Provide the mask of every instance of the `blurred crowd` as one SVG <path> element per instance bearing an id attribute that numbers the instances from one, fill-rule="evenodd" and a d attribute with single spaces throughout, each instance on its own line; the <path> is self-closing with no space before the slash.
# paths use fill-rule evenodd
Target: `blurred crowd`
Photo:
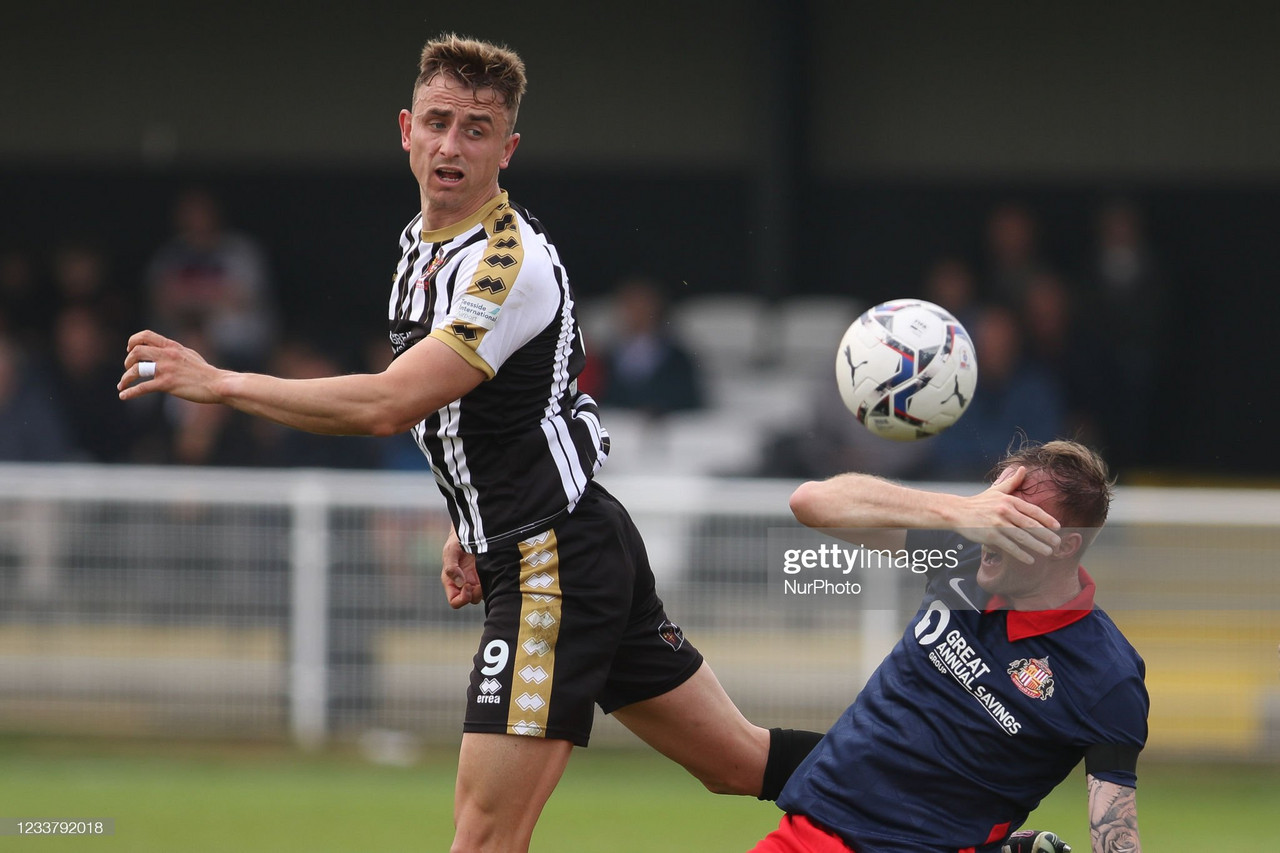
<path id="1" fill-rule="evenodd" d="M 1168 283 L 1149 242 L 1141 210 L 1128 200 L 1114 199 L 1099 208 L 1092 223 L 1092 249 L 1083 257 L 1059 261 L 1049 258 L 1035 211 L 1014 201 L 997 206 L 986 220 L 981 257 L 950 256 L 937 259 L 928 268 L 917 291 L 899 295 L 925 298 L 951 311 L 972 336 L 979 367 L 978 386 L 968 410 L 959 422 L 935 439 L 895 446 L 873 437 L 852 423 L 837 395 L 821 392 L 813 402 L 811 422 L 778 438 L 764 460 L 763 474 L 820 478 L 844 470 L 860 470 L 900 478 L 955 480 L 981 479 L 1014 440 L 1021 436 L 1040 442 L 1067 436 L 1101 449 L 1118 470 L 1142 464 L 1157 381 L 1157 357 L 1164 347 L 1169 314 Z"/>
<path id="2" fill-rule="evenodd" d="M 178 338 L 224 366 L 298 378 L 383 369 L 391 353 L 382 337 L 349 358 L 283 324 L 266 248 L 229 224 L 215 195 L 191 188 L 173 202 L 171 235 L 158 243 L 144 271 L 116 271 L 107 248 L 72 232 L 46 258 L 19 246 L 0 247 L 0 461 L 77 461 L 109 463 L 411 469 L 425 467 L 410 438 L 379 440 L 311 436 L 257 421 L 220 407 L 191 404 L 158 395 L 126 405 L 115 394 L 129 333 L 146 326 Z M 1002 204 L 989 211 L 978 257 L 945 256 L 928 263 L 920 282 L 896 295 L 928 298 L 956 314 L 973 337 L 980 365 L 978 390 L 962 422 L 934 440 L 894 446 L 871 436 L 852 420 L 824 375 L 807 411 L 768 442 L 755 469 L 737 473 L 816 478 L 851 468 L 918 480 L 980 478 L 1017 433 L 1036 440 L 1068 435 L 1098 446 L 1120 467 L 1142 463 L 1158 355 L 1165 343 L 1168 288 L 1137 206 L 1121 198 L 1097 210 L 1089 254 L 1066 262 L 1051 258 L 1035 211 L 1017 202 Z M 608 345 L 593 356 L 580 382 L 610 410 L 629 409 L 654 418 L 716 406 L 715 381 L 669 320 L 662 281 L 627 277 L 612 293 L 613 329 Z"/>
<path id="3" fill-rule="evenodd" d="M 253 238 L 230 227 L 216 196 L 197 187 L 183 192 L 173 203 L 171 236 L 160 242 L 143 271 L 114 270 L 109 249 L 73 232 L 44 258 L 21 247 L 0 248 L 0 461 L 68 461 L 112 463 L 358 468 L 402 467 L 417 464 L 412 442 L 303 435 L 220 407 L 193 404 L 158 394 L 124 405 L 115 392 L 129 334 L 149 327 L 192 346 L 220 366 L 301 378 L 380 368 L 390 356 L 370 347 L 366 356 L 382 364 L 353 363 L 281 326 L 267 251 Z"/>

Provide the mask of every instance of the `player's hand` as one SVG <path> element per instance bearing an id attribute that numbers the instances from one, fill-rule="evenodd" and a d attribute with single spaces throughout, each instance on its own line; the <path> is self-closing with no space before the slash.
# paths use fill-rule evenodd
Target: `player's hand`
<path id="1" fill-rule="evenodd" d="M 1001 848 L 1001 853 L 1070 853 L 1071 847 L 1064 842 L 1055 834 L 1050 832 L 1031 830 L 1021 830 L 1010 835 Z"/>
<path id="2" fill-rule="evenodd" d="M 163 391 L 187 400 L 200 403 L 221 402 L 212 389 L 213 383 L 223 371 L 208 364 L 198 352 L 152 331 L 141 331 L 130 337 L 124 362 L 125 370 L 117 386 L 121 400 L 135 399 L 149 393 Z"/>
<path id="3" fill-rule="evenodd" d="M 461 545 L 455 530 L 451 530 L 442 552 L 443 565 L 441 579 L 445 594 L 449 604 L 455 610 L 470 604 L 479 604 L 483 599 L 483 593 L 475 563 L 475 556 L 465 551 Z"/>
<path id="4" fill-rule="evenodd" d="M 1037 556 L 1049 556 L 1059 544 L 1059 537 L 1055 531 L 1061 526 L 1054 517 L 1042 508 L 1014 494 L 1022 485 L 1026 475 L 1025 466 L 1006 469 L 991 487 L 980 494 L 961 500 L 961 509 L 953 526 L 968 538 L 1001 551 L 1024 563 L 1032 563 Z"/>

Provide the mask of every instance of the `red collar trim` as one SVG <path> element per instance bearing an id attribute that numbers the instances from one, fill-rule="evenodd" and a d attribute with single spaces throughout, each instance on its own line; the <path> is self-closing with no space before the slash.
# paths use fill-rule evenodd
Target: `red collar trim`
<path id="1" fill-rule="evenodd" d="M 1007 611 L 1006 626 L 1010 642 L 1047 634 L 1079 621 L 1093 609 L 1096 584 L 1081 565 L 1077 573 L 1083 589 L 1078 595 L 1058 608 L 1040 611 L 1026 611 L 1009 609 L 1008 603 L 999 595 L 991 599 L 984 612 L 989 613 L 1002 609 Z"/>

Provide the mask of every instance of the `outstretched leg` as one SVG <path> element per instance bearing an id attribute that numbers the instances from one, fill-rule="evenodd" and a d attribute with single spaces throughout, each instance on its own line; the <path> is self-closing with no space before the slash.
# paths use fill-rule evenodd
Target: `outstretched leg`
<path id="1" fill-rule="evenodd" d="M 705 661 L 691 677 L 667 693 L 614 710 L 613 716 L 653 748 L 683 766 L 712 792 L 756 796 L 760 795 L 770 744 L 769 731 L 748 721 L 729 698 Z"/>

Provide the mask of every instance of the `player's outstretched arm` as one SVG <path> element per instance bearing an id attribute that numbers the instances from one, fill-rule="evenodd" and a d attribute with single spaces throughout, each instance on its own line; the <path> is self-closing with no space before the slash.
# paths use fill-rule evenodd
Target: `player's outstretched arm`
<path id="1" fill-rule="evenodd" d="M 1092 853 L 1140 853 L 1141 847 L 1136 818 L 1136 792 L 1134 788 L 1100 780 L 1092 775 L 1088 775 L 1088 803 L 1092 845 Z"/>
<path id="2" fill-rule="evenodd" d="M 950 529 L 1002 550 L 1023 562 L 1032 562 L 1032 552 L 1047 555 L 1059 542 L 1054 531 L 1061 525 L 1048 512 L 1014 494 L 1022 484 L 1026 471 L 1019 467 L 1009 470 L 989 488 L 979 494 L 967 497 L 912 488 L 869 475 L 857 473 L 842 474 L 828 480 L 802 484 L 791 497 L 790 506 L 797 519 L 806 526 L 831 530 L 880 529 L 902 531 L 906 529 Z M 849 536 L 856 541 L 863 541 L 861 537 Z"/>
<path id="3" fill-rule="evenodd" d="M 127 400 L 160 391 L 197 403 L 217 403 L 294 428 L 315 433 L 349 435 L 390 435 L 405 431 L 432 412 L 464 395 L 484 380 L 484 374 L 443 343 L 428 337 L 398 357 L 383 373 L 307 379 L 287 379 L 220 369 L 209 364 L 198 352 L 152 331 L 135 333 L 129 340 L 124 372 L 118 385 L 120 399 Z M 154 377 L 143 381 L 142 364 L 153 363 Z"/>

